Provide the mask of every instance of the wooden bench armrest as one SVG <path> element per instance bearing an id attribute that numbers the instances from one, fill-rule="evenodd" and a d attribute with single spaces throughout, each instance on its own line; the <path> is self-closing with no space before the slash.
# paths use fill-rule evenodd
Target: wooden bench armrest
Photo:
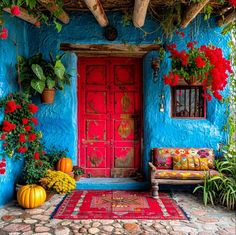
<path id="1" fill-rule="evenodd" d="M 152 171 L 157 171 L 157 168 L 152 164 L 154 163 L 149 162 L 149 165 Z"/>

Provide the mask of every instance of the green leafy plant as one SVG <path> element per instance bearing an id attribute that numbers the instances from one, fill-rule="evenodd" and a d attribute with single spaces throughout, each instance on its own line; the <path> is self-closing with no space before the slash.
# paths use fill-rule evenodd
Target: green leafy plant
<path id="1" fill-rule="evenodd" d="M 217 202 L 228 207 L 228 208 L 233 209 L 236 207 L 236 154 L 235 150 L 226 149 L 225 151 L 224 149 L 224 159 L 220 161 L 216 161 L 216 167 L 219 172 L 219 175 L 215 176 L 209 176 L 209 174 L 207 174 L 204 180 L 204 184 L 202 185 L 198 185 L 194 190 L 194 192 L 201 190 L 203 193 L 203 201 L 206 206 L 210 202 L 213 206 L 215 202 Z"/>
<path id="2" fill-rule="evenodd" d="M 65 54 L 59 55 L 58 54 L 54 60 L 50 52 L 50 63 L 43 58 L 42 54 L 38 54 L 31 57 L 27 59 L 21 56 L 18 57 L 18 62 L 17 67 L 19 71 L 20 84 L 25 92 L 29 94 L 36 93 L 42 93 L 45 88 L 51 89 L 53 88 L 63 90 L 65 85 L 70 85 L 70 80 L 71 76 L 67 73 L 65 68 L 61 60 Z"/>
<path id="3" fill-rule="evenodd" d="M 51 168 L 51 164 L 49 162 L 42 160 L 38 161 L 34 159 L 26 159 L 25 162 L 22 173 L 22 182 L 20 183 L 27 184 L 38 184 L 40 179 L 44 177 L 46 175 L 47 171 L 47 170 Z"/>
<path id="4" fill-rule="evenodd" d="M 74 175 L 78 175 L 76 176 L 80 175 L 83 175 L 84 173 L 84 169 L 80 167 L 76 166 L 73 166 L 73 171 Z"/>

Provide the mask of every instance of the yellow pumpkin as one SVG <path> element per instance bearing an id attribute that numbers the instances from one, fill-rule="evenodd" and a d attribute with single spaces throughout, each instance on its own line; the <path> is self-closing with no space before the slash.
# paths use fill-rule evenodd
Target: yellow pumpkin
<path id="1" fill-rule="evenodd" d="M 72 161 L 70 158 L 62 158 L 58 161 L 57 166 L 57 170 L 60 171 L 65 172 L 63 173 L 68 173 L 72 171 L 73 170 L 73 166 Z"/>
<path id="2" fill-rule="evenodd" d="M 20 188 L 17 193 L 17 200 L 20 206 L 24 207 L 22 208 L 27 208 L 32 209 L 30 208 L 35 208 L 41 205 L 45 202 L 46 198 L 46 193 L 45 189 L 41 186 L 34 184 L 30 184 L 32 185 L 26 185 Z"/>

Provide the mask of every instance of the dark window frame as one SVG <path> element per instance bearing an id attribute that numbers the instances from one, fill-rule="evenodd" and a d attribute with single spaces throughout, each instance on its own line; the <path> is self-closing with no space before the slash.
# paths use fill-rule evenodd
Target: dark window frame
<path id="1" fill-rule="evenodd" d="M 177 119 L 206 119 L 207 104 L 206 100 L 207 99 L 201 95 L 204 94 L 204 91 L 202 86 L 190 85 L 177 85 L 179 86 L 175 86 L 171 87 L 171 117 Z M 194 102 L 194 111 L 199 113 L 199 116 L 190 116 L 191 114 L 191 112 L 187 112 L 189 113 L 188 116 L 177 116 L 176 113 L 177 108 L 176 104 L 177 98 L 177 92 L 179 91 L 184 92 L 185 100 L 184 98 L 185 111 L 188 106 L 187 103 L 187 89 L 190 95 L 188 97 L 188 104 Z M 201 112 L 201 110 L 196 108 L 199 104 L 202 105 L 203 109 Z M 194 98 L 196 99 L 192 100 L 191 92 L 194 91 Z M 198 101 L 196 100 L 197 98 L 198 100 Z"/>

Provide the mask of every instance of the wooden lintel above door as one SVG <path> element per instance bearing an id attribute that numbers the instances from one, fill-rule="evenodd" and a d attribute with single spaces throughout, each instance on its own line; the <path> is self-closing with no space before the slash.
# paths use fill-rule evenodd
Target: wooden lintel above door
<path id="1" fill-rule="evenodd" d="M 113 56 L 132 57 L 141 58 L 146 54 L 151 51 L 155 50 L 159 50 L 161 46 L 160 44 L 144 44 L 140 45 L 130 44 L 78 44 L 62 43 L 60 46 L 60 50 L 69 51 L 71 51 L 76 53 L 80 56 L 86 57 L 103 56 Z"/>

